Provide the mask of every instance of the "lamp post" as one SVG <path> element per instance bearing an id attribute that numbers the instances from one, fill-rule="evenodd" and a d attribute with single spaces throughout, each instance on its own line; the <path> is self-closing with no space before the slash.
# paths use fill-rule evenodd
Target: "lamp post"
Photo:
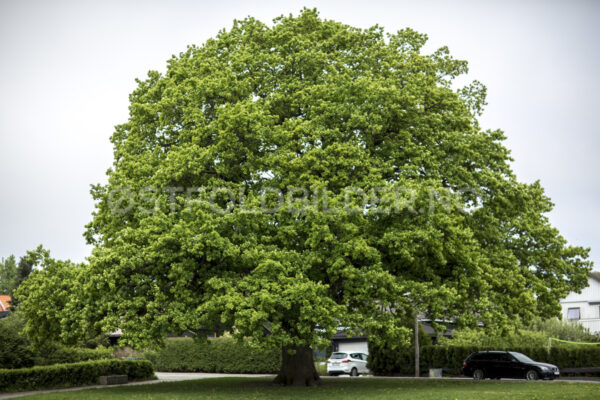
<path id="1" fill-rule="evenodd" d="M 415 377 L 419 377 L 420 375 L 420 364 L 419 341 L 419 331 L 418 312 L 416 308 L 415 307 L 415 311 L 414 324 L 415 322 L 414 328 L 415 360 Z"/>

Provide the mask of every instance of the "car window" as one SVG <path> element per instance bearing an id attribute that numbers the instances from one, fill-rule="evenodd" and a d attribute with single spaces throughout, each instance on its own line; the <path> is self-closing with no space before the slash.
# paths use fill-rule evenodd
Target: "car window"
<path id="1" fill-rule="evenodd" d="M 497 358 L 501 361 L 512 361 L 512 357 L 508 354 L 506 353 L 501 353 L 503 354 L 498 354 Z"/>
<path id="2" fill-rule="evenodd" d="M 498 354 L 496 353 L 482 353 L 481 356 L 480 360 L 487 361 L 494 361 L 498 359 Z"/>
<path id="3" fill-rule="evenodd" d="M 490 360 L 495 361 L 504 361 L 505 359 L 506 353 L 490 353 Z"/>
<path id="4" fill-rule="evenodd" d="M 535 362 L 525 355 L 521 353 L 515 352 L 510 352 L 510 354 L 518 360 L 518 361 L 526 363 L 532 363 Z"/>
<path id="5" fill-rule="evenodd" d="M 347 357 L 347 353 L 336 352 L 331 355 L 331 359 L 343 359 Z"/>
<path id="6" fill-rule="evenodd" d="M 361 358 L 359 354 L 357 353 L 354 353 L 350 354 L 350 357 L 355 359 L 359 359 Z"/>
<path id="7" fill-rule="evenodd" d="M 368 355 L 363 353 L 361 355 L 363 360 L 366 361 L 367 361 Z"/>

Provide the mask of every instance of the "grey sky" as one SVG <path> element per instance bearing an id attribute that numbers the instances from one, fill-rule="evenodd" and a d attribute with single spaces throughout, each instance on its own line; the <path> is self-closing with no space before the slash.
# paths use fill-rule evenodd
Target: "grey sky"
<path id="1" fill-rule="evenodd" d="M 364 28 L 377 24 L 392 32 L 407 26 L 430 35 L 428 51 L 447 44 L 455 57 L 470 61 L 469 80 L 478 79 L 488 87 L 488 105 L 481 120 L 484 128 L 502 128 L 508 137 L 507 143 L 515 159 L 514 168 L 521 181 L 530 182 L 539 179 L 556 205 L 549 219 L 571 243 L 592 248 L 592 257 L 600 269 L 600 183 L 597 177 L 600 162 L 595 153 L 600 149 L 600 44 L 600 2 L 594 1 L 341 1 L 103 1 L 52 1 L 0 0 L 0 256 L 19 255 L 41 243 L 57 257 L 81 261 L 91 252 L 82 236 L 84 225 L 90 221 L 93 204 L 88 190 L 91 183 L 106 182 L 105 172 L 112 162 L 112 149 L 109 139 L 115 125 L 127 120 L 128 95 L 135 87 L 134 77 L 144 78 L 149 69 L 164 71 L 166 60 L 192 44 L 199 44 L 249 14 L 267 23 L 280 14 L 297 13 L 303 6 L 319 8 L 322 17 Z"/>

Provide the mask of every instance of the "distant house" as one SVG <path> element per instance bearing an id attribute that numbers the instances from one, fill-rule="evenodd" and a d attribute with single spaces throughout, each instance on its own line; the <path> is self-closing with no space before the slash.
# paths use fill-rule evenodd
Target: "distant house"
<path id="1" fill-rule="evenodd" d="M 334 352 L 343 352 L 350 353 L 355 352 L 368 354 L 368 339 L 366 335 L 349 336 L 342 328 L 332 337 L 332 347 Z M 432 339 L 432 343 L 437 343 L 438 333 L 434 328 L 430 319 L 420 318 L 419 321 L 425 333 Z M 438 320 L 435 322 L 446 325 L 446 331 L 440 334 L 446 337 L 451 337 L 455 325 L 451 322 Z"/>
<path id="2" fill-rule="evenodd" d="M 344 329 L 339 329 L 336 333 L 332 338 L 332 347 L 334 352 L 340 352 L 353 353 L 355 352 L 368 354 L 368 343 L 366 335 L 349 336 Z"/>
<path id="3" fill-rule="evenodd" d="M 560 301 L 562 308 L 562 318 L 567 321 L 576 322 L 589 329 L 591 333 L 600 333 L 600 272 L 591 272 L 589 276 L 589 286 L 583 289 L 580 294 L 572 292 L 564 299 Z"/>
<path id="4" fill-rule="evenodd" d="M 2 318 L 8 315 L 11 299 L 12 298 L 8 295 L 0 295 L 0 318 Z"/>

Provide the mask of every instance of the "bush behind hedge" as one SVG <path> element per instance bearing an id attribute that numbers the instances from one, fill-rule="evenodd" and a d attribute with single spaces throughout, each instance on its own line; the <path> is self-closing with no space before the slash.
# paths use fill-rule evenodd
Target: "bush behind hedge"
<path id="1" fill-rule="evenodd" d="M 165 347 L 156 352 L 148 352 L 143 355 L 145 359 L 152 361 L 158 371 L 177 372 L 211 372 L 234 373 L 275 373 L 279 371 L 281 362 L 281 355 L 279 349 L 256 347 L 247 342 L 241 343 L 232 338 L 218 338 L 204 343 L 195 341 L 191 338 L 167 339 Z"/>
<path id="2" fill-rule="evenodd" d="M 18 314 L 12 313 L 7 317 L 0 319 L 0 368 L 26 368 L 34 365 L 34 354 L 30 348 L 28 340 L 20 334 L 25 323 L 24 319 Z"/>
<path id="3" fill-rule="evenodd" d="M 100 346 L 94 349 L 71 347 L 55 344 L 51 344 L 35 349 L 34 356 L 35 365 L 37 366 L 59 364 L 76 363 L 86 361 L 97 360 L 114 359 L 113 351 L 108 348 Z"/>
<path id="4" fill-rule="evenodd" d="M 600 347 L 554 347 L 549 350 L 545 347 L 517 347 L 509 348 L 466 346 L 423 346 L 420 352 L 420 360 L 421 372 L 425 373 L 428 368 L 443 368 L 445 373 L 453 375 L 460 375 L 463 362 L 472 352 L 488 350 L 508 350 L 522 353 L 536 361 L 544 362 L 556 365 L 561 369 L 568 368 L 600 367 Z M 369 344 L 369 368 L 376 375 L 407 375 L 414 374 L 414 348 L 404 348 L 392 349 L 388 346 L 377 346 Z"/>
<path id="5" fill-rule="evenodd" d="M 66 364 L 60 364 L 18 369 L 0 369 L 0 391 L 19 391 L 90 385 L 97 384 L 98 378 L 104 375 L 127 375 L 130 381 L 151 379 L 154 375 L 153 365 L 147 360 L 100 360 Z"/>

